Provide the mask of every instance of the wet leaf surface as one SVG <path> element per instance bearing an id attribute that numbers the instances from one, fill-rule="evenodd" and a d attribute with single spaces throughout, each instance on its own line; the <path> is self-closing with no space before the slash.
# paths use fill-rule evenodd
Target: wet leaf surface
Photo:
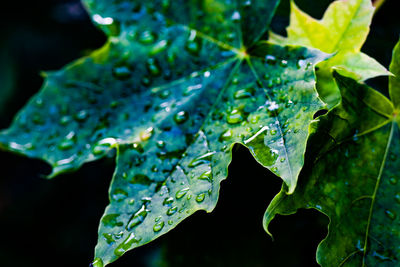
<path id="1" fill-rule="evenodd" d="M 400 239 L 400 231 L 398 217 L 400 213 L 400 181 L 400 153 L 399 109 L 397 97 L 400 90 L 397 77 L 390 77 L 390 89 L 391 101 L 370 87 L 358 83 L 354 80 L 335 73 L 335 77 L 342 94 L 342 100 L 340 105 L 314 125 L 318 131 L 311 134 L 309 152 L 314 161 L 302 171 L 298 188 L 293 195 L 288 196 L 284 189 L 275 198 L 267 210 L 264 221 L 266 229 L 276 214 L 288 215 L 294 213 L 300 208 L 315 208 L 330 217 L 329 233 L 325 240 L 320 244 L 317 253 L 317 260 L 323 266 L 398 266 L 400 258 L 400 250 L 398 246 Z M 394 50 L 391 72 L 398 73 L 399 53 L 399 44 Z"/>
<path id="2" fill-rule="evenodd" d="M 109 40 L 105 46 L 88 56 L 70 64 L 60 71 L 46 73 L 46 80 L 41 90 L 16 117 L 11 127 L 0 133 L 0 147 L 32 157 L 46 160 L 54 168 L 50 176 L 77 169 L 83 164 L 116 152 L 117 166 L 110 188 L 110 202 L 101 221 L 94 265 L 99 266 L 110 263 L 132 248 L 145 244 L 174 228 L 179 222 L 200 209 L 211 211 L 216 205 L 220 182 L 226 178 L 233 144 L 241 143 L 248 147 L 258 161 L 283 179 L 292 193 L 295 189 L 298 175 L 303 165 L 309 125 L 317 111 L 324 107 L 315 90 L 314 65 L 327 58 L 326 54 L 310 49 L 294 46 L 280 46 L 258 41 L 267 29 L 278 0 L 233 2 L 221 1 L 154 1 L 143 3 L 136 1 L 85 1 L 94 21 L 108 34 Z"/>
<path id="3" fill-rule="evenodd" d="M 362 81 L 378 76 L 387 75 L 388 71 L 374 59 L 359 51 L 366 40 L 369 32 L 374 10 L 370 0 L 345 0 L 335 1 L 329 6 L 321 20 L 317 20 L 300 10 L 292 0 L 291 5 L 290 25 L 287 29 L 287 38 L 271 33 L 270 36 L 271 41 L 278 44 L 293 44 L 317 48 L 324 52 L 334 54 L 329 60 L 319 63 L 317 74 L 317 88 L 322 100 L 326 102 L 330 108 L 336 105 L 340 100 L 340 92 L 336 85 L 332 76 L 332 67 L 338 71 L 357 80 Z"/>

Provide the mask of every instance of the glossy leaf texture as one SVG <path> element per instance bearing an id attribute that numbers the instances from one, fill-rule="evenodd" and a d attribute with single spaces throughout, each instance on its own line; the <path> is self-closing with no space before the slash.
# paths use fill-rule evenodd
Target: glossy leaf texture
<path id="1" fill-rule="evenodd" d="M 287 38 L 271 33 L 270 36 L 270 41 L 279 44 L 293 44 L 316 48 L 324 52 L 335 54 L 330 59 L 318 65 L 317 78 L 317 88 L 322 100 L 327 103 L 330 108 L 338 104 L 340 97 L 340 93 L 332 77 L 332 68 L 349 77 L 362 81 L 378 76 L 390 74 L 387 70 L 374 59 L 365 54 L 360 51 L 368 35 L 370 26 L 374 11 L 371 0 L 341 0 L 335 1 L 329 6 L 321 20 L 314 19 L 299 9 L 293 0 L 291 0 L 291 7 L 290 24 L 287 30 Z"/>
<path id="2" fill-rule="evenodd" d="M 373 89 L 354 80 L 335 73 L 335 77 L 342 94 L 341 104 L 314 125 L 315 130 L 310 138 L 308 158 L 310 162 L 301 172 L 299 185 L 293 195 L 287 195 L 284 188 L 271 203 L 265 215 L 264 222 L 266 229 L 276 214 L 288 215 L 294 213 L 300 208 L 314 208 L 326 214 L 330 219 L 328 237 L 318 246 L 317 261 L 323 266 L 398 266 L 400 262 L 400 222 L 400 129 L 399 110 L 394 97 L 391 101 Z M 398 95 L 400 89 L 394 76 L 391 80 L 391 97 Z M 399 62 L 399 46 L 396 47 L 391 70 L 395 72 Z"/>
<path id="3" fill-rule="evenodd" d="M 267 29 L 277 4 L 277 0 L 261 1 L 135 1 L 87 0 L 86 4 L 94 20 L 110 37 L 106 45 L 88 57 L 80 59 L 59 71 L 48 73 L 43 88 L 16 117 L 11 127 L 0 133 L 0 146 L 15 152 L 45 160 L 52 165 L 53 171 L 50 177 L 79 168 L 83 163 L 101 158 L 113 150 L 117 151 L 117 165 L 110 189 L 110 202 L 100 223 L 95 266 L 100 266 L 110 263 L 132 248 L 145 244 L 174 228 L 179 222 L 198 210 L 211 211 L 216 205 L 220 182 L 226 178 L 233 144 L 240 143 L 248 147 L 259 162 L 282 178 L 292 193 L 295 189 L 299 172 L 303 165 L 309 125 L 317 111 L 324 107 L 316 92 L 314 66 L 328 56 L 320 51 L 297 46 L 281 46 L 257 42 Z"/>
<path id="4" fill-rule="evenodd" d="M 392 62 L 390 66 L 390 71 L 395 75 L 389 77 L 389 94 L 391 98 L 395 108 L 398 110 L 400 109 L 400 60 L 400 41 L 396 46 L 393 53 L 393 58 Z"/>

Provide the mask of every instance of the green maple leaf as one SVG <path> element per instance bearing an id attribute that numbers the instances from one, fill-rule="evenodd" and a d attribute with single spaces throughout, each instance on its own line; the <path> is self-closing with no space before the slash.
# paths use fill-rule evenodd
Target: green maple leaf
<path id="1" fill-rule="evenodd" d="M 265 229 L 276 214 L 290 215 L 300 208 L 315 208 L 330 217 L 329 234 L 319 246 L 317 253 L 317 260 L 323 266 L 398 266 L 400 262 L 400 227 L 398 221 L 400 214 L 400 81 L 400 42 L 395 49 L 390 69 L 397 77 L 390 77 L 389 89 L 391 101 L 370 87 L 358 83 L 353 79 L 334 74 L 342 95 L 342 103 L 318 123 L 317 130 L 310 139 L 311 154 L 319 153 L 312 165 L 304 169 L 300 178 L 301 182 L 293 195 L 289 196 L 283 191 L 276 196 L 265 214 Z"/>
<path id="2" fill-rule="evenodd" d="M 336 53 L 329 60 L 322 62 L 318 65 L 317 78 L 317 89 L 322 100 L 327 103 L 329 107 L 335 106 L 340 99 L 340 93 L 333 79 L 331 72 L 332 68 L 334 68 L 342 73 L 359 81 L 363 81 L 381 75 L 388 75 L 388 71 L 374 59 L 365 54 L 360 51 L 368 35 L 374 9 L 370 0 L 344 0 L 334 1 L 328 8 L 321 20 L 314 19 L 299 9 L 295 4 L 293 0 L 291 0 L 291 7 L 290 24 L 287 30 L 287 39 L 270 32 L 270 41 L 281 45 L 288 44 L 293 44 L 316 48 L 327 53 Z"/>
<path id="3" fill-rule="evenodd" d="M 313 66 L 328 57 L 323 52 L 298 46 L 281 46 L 257 42 L 268 28 L 278 0 L 230 2 L 220 0 L 192 1 L 148 1 L 86 0 L 86 4 L 94 21 L 110 36 L 107 44 L 89 56 L 72 63 L 59 71 L 47 73 L 44 86 L 15 118 L 11 127 L 0 133 L 0 147 L 46 161 L 53 167 L 52 178 L 60 173 L 77 169 L 84 163 L 98 159 L 115 150 L 117 166 L 110 188 L 110 203 L 101 220 L 94 267 L 110 263 L 129 250 L 147 243 L 172 229 L 180 222 L 198 210 L 212 211 L 217 201 L 220 182 L 227 177 L 227 168 L 231 160 L 231 148 L 236 142 L 246 145 L 260 163 L 281 177 L 293 193 L 298 175 L 303 164 L 309 125 L 317 111 L 324 107 L 315 90 L 315 75 Z"/>

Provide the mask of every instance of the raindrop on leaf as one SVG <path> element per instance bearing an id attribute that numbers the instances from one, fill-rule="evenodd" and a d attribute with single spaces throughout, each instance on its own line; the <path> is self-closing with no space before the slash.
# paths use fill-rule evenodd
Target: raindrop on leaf
<path id="1" fill-rule="evenodd" d="M 158 232 L 162 230 L 165 224 L 164 221 L 163 221 L 156 223 L 153 227 L 153 231 L 156 232 Z"/>

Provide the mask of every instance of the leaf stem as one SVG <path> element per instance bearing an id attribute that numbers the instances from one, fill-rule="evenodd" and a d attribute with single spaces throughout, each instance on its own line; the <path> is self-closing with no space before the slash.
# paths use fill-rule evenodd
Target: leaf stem
<path id="1" fill-rule="evenodd" d="M 375 11 L 374 13 L 376 14 L 380 8 L 385 2 L 387 0 L 374 0 L 373 3 L 374 8 L 375 6 Z"/>
<path id="2" fill-rule="evenodd" d="M 364 244 L 363 253 L 362 267 L 366 267 L 366 258 L 368 245 L 369 235 L 371 224 L 374 206 L 376 201 L 376 197 L 378 192 L 379 186 L 381 185 L 381 181 L 384 168 L 387 160 L 387 156 L 388 156 L 391 143 L 393 139 L 394 129 L 396 126 L 394 121 L 392 125 L 390 133 L 388 138 L 388 142 L 385 151 L 377 179 L 372 197 L 367 225 Z"/>

